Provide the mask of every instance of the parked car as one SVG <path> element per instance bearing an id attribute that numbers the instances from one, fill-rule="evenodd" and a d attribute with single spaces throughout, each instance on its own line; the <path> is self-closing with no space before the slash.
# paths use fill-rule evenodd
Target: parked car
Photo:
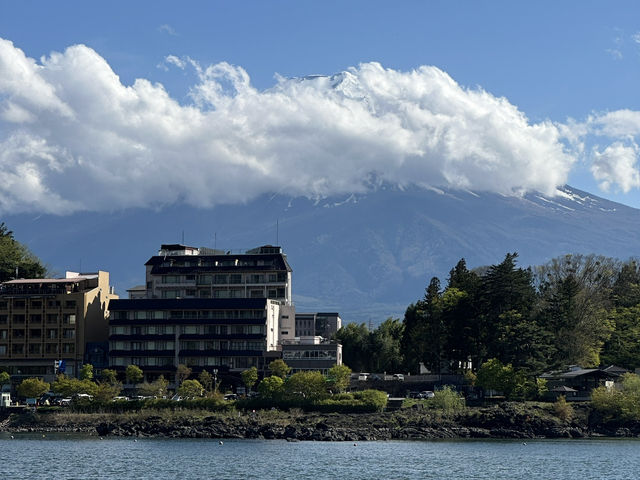
<path id="1" fill-rule="evenodd" d="M 433 391 L 423 391 L 418 394 L 417 398 L 426 399 L 430 398 L 434 398 L 435 395 Z"/>
<path id="2" fill-rule="evenodd" d="M 232 401 L 237 400 L 237 395 L 232 393 L 230 394 L 225 394 L 224 396 L 224 400 L 228 401 Z"/>
<path id="3" fill-rule="evenodd" d="M 393 377 L 394 380 L 403 381 L 404 381 L 404 375 L 402 374 L 394 374 Z"/>
<path id="4" fill-rule="evenodd" d="M 359 372 L 358 379 L 360 381 L 366 381 L 369 379 L 369 375 L 371 374 L 362 372 L 360 374 Z"/>

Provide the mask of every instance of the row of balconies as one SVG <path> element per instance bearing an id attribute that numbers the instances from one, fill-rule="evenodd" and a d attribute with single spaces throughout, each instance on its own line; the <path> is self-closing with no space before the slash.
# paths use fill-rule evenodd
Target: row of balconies
<path id="1" fill-rule="evenodd" d="M 265 350 L 178 350 L 178 356 L 262 356 Z M 123 356 L 134 357 L 161 356 L 166 357 L 174 357 L 176 352 L 175 350 L 113 350 L 109 352 L 109 357 L 119 357 Z"/>

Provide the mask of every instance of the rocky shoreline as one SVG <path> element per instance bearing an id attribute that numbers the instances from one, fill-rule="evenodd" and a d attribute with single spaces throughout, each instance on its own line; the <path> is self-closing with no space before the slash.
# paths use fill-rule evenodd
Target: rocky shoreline
<path id="1" fill-rule="evenodd" d="M 0 423 L 0 430 L 13 433 L 26 432 L 76 432 L 102 436 L 135 437 L 199 438 L 231 439 L 236 438 L 259 439 L 286 439 L 290 441 L 358 441 L 387 440 L 416 440 L 482 438 L 511 439 L 612 437 L 640 437 L 640 422 L 624 423 L 604 420 L 586 405 L 578 407 L 571 421 L 564 421 L 553 415 L 550 406 L 533 406 L 516 403 L 504 403 L 489 407 L 470 408 L 458 413 L 447 414 L 437 411 L 415 408 L 392 412 L 360 414 L 329 414 L 271 411 L 221 413 L 198 411 L 141 411 L 134 414 L 82 413 L 14 414 Z"/>

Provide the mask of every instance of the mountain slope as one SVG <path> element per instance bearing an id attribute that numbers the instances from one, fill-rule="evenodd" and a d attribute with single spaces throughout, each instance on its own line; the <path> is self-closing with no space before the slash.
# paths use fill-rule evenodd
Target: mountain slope
<path id="1" fill-rule="evenodd" d="M 291 199 L 283 196 L 263 197 L 249 204 L 202 210 L 173 205 L 160 211 L 134 210 L 109 214 L 78 214 L 66 217 L 42 216 L 31 218 L 20 216 L 6 218 L 5 223 L 38 255 L 61 273 L 66 269 L 93 270 L 98 268 L 110 271 L 119 294 L 125 296 L 125 289 L 144 282 L 144 262 L 158 250 L 160 243 L 183 241 L 194 246 L 215 246 L 228 250 L 242 250 L 266 243 L 281 243 L 294 270 L 294 298 L 299 311 L 338 310 L 346 321 L 372 321 L 377 324 L 388 316 L 400 316 L 408 304 L 420 298 L 431 277 L 438 275 L 444 284 L 449 269 L 463 256 L 471 268 L 500 262 L 507 252 L 518 251 L 521 265 L 541 264 L 554 257 L 568 253 L 596 253 L 623 259 L 640 255 L 640 211 L 566 186 L 554 199 L 534 193 L 521 198 L 492 194 L 416 188 L 400 189 L 386 187 L 365 195 L 317 202 L 302 198 Z"/>

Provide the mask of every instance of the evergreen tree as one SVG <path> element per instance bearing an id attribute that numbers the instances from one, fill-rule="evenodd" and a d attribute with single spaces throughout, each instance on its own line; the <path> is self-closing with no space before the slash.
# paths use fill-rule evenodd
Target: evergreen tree
<path id="1" fill-rule="evenodd" d="M 518 362 L 517 367 L 526 367 L 529 359 L 522 355 L 515 355 L 521 338 L 516 337 L 517 333 L 536 327 L 526 325 L 531 319 L 531 314 L 536 297 L 531 269 L 516 268 L 517 253 L 508 253 L 501 264 L 491 266 L 482 280 L 479 302 L 481 310 L 481 333 L 483 340 L 480 356 L 489 355 L 498 359 L 504 363 Z"/>
<path id="2" fill-rule="evenodd" d="M 9 230 L 3 221 L 0 225 L 0 283 L 17 278 L 43 278 L 48 271 L 38 258 L 30 252 L 28 248 L 14 239 L 13 232 Z"/>

